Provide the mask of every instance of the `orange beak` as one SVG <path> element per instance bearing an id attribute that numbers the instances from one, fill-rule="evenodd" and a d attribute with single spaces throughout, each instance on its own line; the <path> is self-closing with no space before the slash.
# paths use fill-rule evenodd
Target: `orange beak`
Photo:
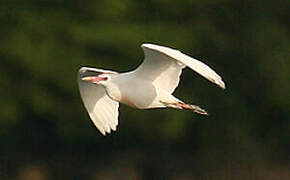
<path id="1" fill-rule="evenodd" d="M 97 82 L 101 81 L 105 80 L 105 78 L 96 76 L 89 76 L 87 77 L 83 77 L 82 80 L 85 81 L 93 83 L 99 83 Z"/>

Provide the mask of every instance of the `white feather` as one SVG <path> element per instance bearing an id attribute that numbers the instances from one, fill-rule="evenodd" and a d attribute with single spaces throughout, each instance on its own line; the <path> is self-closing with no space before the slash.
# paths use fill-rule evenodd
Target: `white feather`
<path id="1" fill-rule="evenodd" d="M 118 123 L 118 110 L 119 104 L 118 102 L 113 100 L 107 95 L 105 90 L 103 86 L 98 85 L 94 84 L 84 81 L 81 80 L 81 75 L 87 70 L 91 68 L 84 68 L 84 67 L 80 69 L 79 74 L 78 81 L 80 92 L 84 105 L 88 112 L 90 117 L 97 128 L 100 132 L 104 135 L 111 132 L 111 129 L 116 131 L 116 127 Z M 90 69 L 94 70 L 94 67 Z"/>
<path id="2" fill-rule="evenodd" d="M 153 84 L 157 85 L 165 90 L 167 90 L 172 93 L 177 86 L 179 82 L 179 77 L 184 66 L 187 66 L 201 75 L 210 81 L 216 84 L 224 89 L 225 85 L 220 76 L 213 70 L 207 65 L 193 58 L 188 56 L 177 50 L 170 48 L 162 46 L 151 44 L 142 44 L 141 48 L 142 47 L 144 51 L 145 57 L 143 62 L 136 70 L 136 74 L 144 77 L 148 76 L 153 80 Z"/>

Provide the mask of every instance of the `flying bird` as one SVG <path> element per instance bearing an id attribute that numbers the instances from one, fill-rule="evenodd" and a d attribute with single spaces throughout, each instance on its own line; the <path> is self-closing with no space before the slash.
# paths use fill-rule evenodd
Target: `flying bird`
<path id="1" fill-rule="evenodd" d="M 198 106 L 197 105 L 187 104 L 172 95 L 180 80 L 180 76 L 184 68 L 188 67 L 213 83 L 225 90 L 225 85 L 221 77 L 207 65 L 175 49 L 158 45 L 146 43 L 141 45 L 145 56 L 143 62 L 135 70 L 123 73 L 119 73 L 114 71 L 100 69 L 89 67 L 80 67 L 78 75 L 78 83 L 81 97 L 84 105 L 90 117 L 97 128 L 104 136 L 112 130 L 115 131 L 118 124 L 118 111 L 119 103 L 122 103 L 138 109 L 164 108 L 168 107 L 178 109 L 190 110 L 196 113 L 207 115 L 207 112 Z"/>

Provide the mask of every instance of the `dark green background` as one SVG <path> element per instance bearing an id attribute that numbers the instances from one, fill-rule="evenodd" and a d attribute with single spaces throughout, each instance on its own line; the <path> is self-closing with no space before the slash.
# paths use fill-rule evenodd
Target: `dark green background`
<path id="1" fill-rule="evenodd" d="M 69 179 L 174 179 L 222 179 L 290 179 L 290 42 L 290 1 L 285 0 L 267 1 L 257 0 L 249 1 L 221 0 L 217 1 L 187 0 L 178 1 L 156 0 L 122 0 L 99 0 L 95 1 L 67 0 L 27 0 L 23 1 L 3 0 L 0 5 L 0 179 L 26 180 Z M 137 67 L 143 59 L 143 53 L 140 46 L 144 42 L 151 42 L 176 48 L 210 65 L 222 76 L 228 88 L 223 91 L 188 69 L 184 70 L 180 84 L 175 93 L 177 97 L 207 109 L 211 116 L 201 116 L 188 111 L 166 110 L 135 110 L 121 104 L 118 131 L 104 137 L 98 132 L 89 118 L 82 104 L 79 94 L 76 79 L 78 69 L 82 66 L 91 66 L 123 72 Z"/>

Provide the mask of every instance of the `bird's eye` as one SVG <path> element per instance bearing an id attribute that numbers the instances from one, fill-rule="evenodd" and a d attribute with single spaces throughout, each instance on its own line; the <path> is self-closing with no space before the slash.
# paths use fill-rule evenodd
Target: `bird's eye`
<path id="1" fill-rule="evenodd" d="M 108 77 L 103 77 L 103 81 L 107 81 L 108 79 Z"/>

